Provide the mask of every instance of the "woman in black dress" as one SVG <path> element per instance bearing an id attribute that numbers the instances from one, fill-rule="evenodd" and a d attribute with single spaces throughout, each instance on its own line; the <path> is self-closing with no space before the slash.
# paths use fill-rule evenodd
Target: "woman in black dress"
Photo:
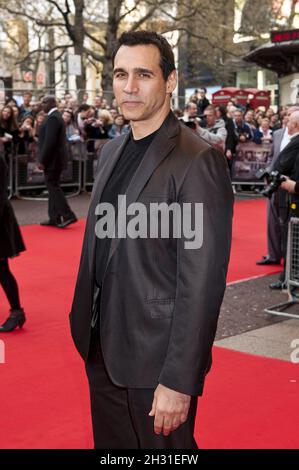
<path id="1" fill-rule="evenodd" d="M 7 105 L 0 110 L 0 146 L 4 148 L 4 154 L 7 165 L 10 159 L 14 152 L 17 144 L 19 131 L 17 122 L 11 106 Z"/>
<path id="2" fill-rule="evenodd" d="M 8 172 L 6 162 L 0 153 L 0 283 L 6 295 L 10 305 L 10 315 L 0 328 L 0 333 L 13 331 L 18 326 L 21 328 L 26 320 L 23 308 L 20 305 L 19 292 L 17 283 L 9 268 L 9 264 L 8 259 L 16 256 L 25 249 L 21 233 L 15 217 L 13 209 L 8 199 Z"/>

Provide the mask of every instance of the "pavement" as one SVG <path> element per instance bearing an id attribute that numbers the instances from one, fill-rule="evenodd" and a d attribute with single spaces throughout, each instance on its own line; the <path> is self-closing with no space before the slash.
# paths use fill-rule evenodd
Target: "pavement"
<path id="1" fill-rule="evenodd" d="M 260 356 L 278 359 L 291 362 L 291 353 L 299 343 L 299 303 L 290 309 L 293 314 L 298 315 L 298 319 L 284 317 L 265 313 L 264 309 L 288 300 L 286 293 L 269 290 L 268 286 L 278 276 L 264 276 L 228 285 L 226 291 L 219 319 L 215 345 L 230 349 Z M 11 199 L 13 206 L 20 225 L 36 224 L 47 218 L 47 200 L 36 200 Z M 90 197 L 90 193 L 83 193 L 78 196 L 68 198 L 69 203 L 78 218 L 86 218 Z M 237 198 L 251 198 L 250 194 L 240 194 Z M 259 197 L 258 194 L 252 197 Z"/>

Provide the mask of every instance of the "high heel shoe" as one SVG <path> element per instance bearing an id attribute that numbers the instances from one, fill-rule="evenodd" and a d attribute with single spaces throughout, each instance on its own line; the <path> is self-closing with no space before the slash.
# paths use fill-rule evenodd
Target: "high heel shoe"
<path id="1" fill-rule="evenodd" d="M 9 332 L 13 331 L 16 327 L 22 328 L 22 327 L 26 320 L 25 314 L 23 309 L 21 308 L 16 310 L 11 309 L 9 317 L 7 319 L 0 328 L 0 333 L 3 332 Z"/>

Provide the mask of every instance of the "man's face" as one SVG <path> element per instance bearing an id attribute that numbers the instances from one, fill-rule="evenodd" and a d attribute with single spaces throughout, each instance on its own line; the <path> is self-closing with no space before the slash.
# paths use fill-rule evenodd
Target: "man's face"
<path id="1" fill-rule="evenodd" d="M 245 116 L 245 121 L 251 123 L 253 122 L 254 116 L 252 112 L 250 111 L 248 111 Z"/>
<path id="2" fill-rule="evenodd" d="M 24 105 L 28 107 L 30 104 L 31 98 L 31 94 L 25 94 L 23 97 L 23 101 Z"/>
<path id="3" fill-rule="evenodd" d="M 189 118 L 196 117 L 197 113 L 197 107 L 195 103 L 192 103 L 188 105 L 188 111 L 187 109 L 188 116 Z"/>
<path id="4" fill-rule="evenodd" d="M 171 73 L 166 83 L 163 77 L 162 71 L 160 67 L 160 54 L 158 49 L 153 45 L 139 45 L 135 46 L 121 46 L 115 57 L 113 79 L 113 88 L 116 100 L 125 119 L 135 121 L 146 121 L 156 115 L 162 108 L 167 98 L 167 92 L 171 93 L 175 87 L 175 73 Z"/>
<path id="5" fill-rule="evenodd" d="M 110 113 L 113 119 L 114 118 L 116 117 L 118 113 L 116 109 L 112 109 L 111 108 Z"/>
<path id="6" fill-rule="evenodd" d="M 235 120 L 237 123 L 241 123 L 242 119 L 242 113 L 238 111 L 235 111 L 234 116 Z"/>
<path id="7" fill-rule="evenodd" d="M 99 97 L 95 97 L 94 100 L 94 106 L 97 107 L 101 107 L 101 98 Z"/>
<path id="8" fill-rule="evenodd" d="M 213 127 L 215 124 L 215 116 L 214 112 L 210 110 L 206 110 L 204 113 L 204 115 L 206 118 L 207 127 Z"/>
<path id="9" fill-rule="evenodd" d="M 289 120 L 291 115 L 296 111 L 298 111 L 299 109 L 297 106 L 292 106 L 287 109 L 286 115 L 284 119 L 285 125 L 287 126 Z"/>
<path id="10" fill-rule="evenodd" d="M 298 123 L 293 116 L 290 116 L 288 120 L 287 126 L 288 130 L 288 134 L 291 135 L 292 135 L 298 132 L 299 131 L 299 127 Z"/>
<path id="11" fill-rule="evenodd" d="M 81 111 L 79 115 L 80 115 L 81 122 L 82 121 L 86 121 L 88 118 L 88 111 Z"/>
<path id="12" fill-rule="evenodd" d="M 55 104 L 52 99 L 44 98 L 43 99 L 41 103 L 42 107 L 42 110 L 46 113 L 48 113 L 51 109 L 55 107 Z"/>

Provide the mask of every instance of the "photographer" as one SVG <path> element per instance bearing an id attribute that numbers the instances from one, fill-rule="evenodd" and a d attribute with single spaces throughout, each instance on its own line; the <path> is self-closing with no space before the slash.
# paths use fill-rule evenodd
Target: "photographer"
<path id="1" fill-rule="evenodd" d="M 282 175 L 284 175 L 287 179 L 281 183 L 280 188 L 285 189 L 289 193 L 279 192 L 279 215 L 281 230 L 282 246 L 282 250 L 284 261 L 286 260 L 288 231 L 288 222 L 292 216 L 299 217 L 299 195 L 298 191 L 299 185 L 299 111 L 295 111 L 290 115 L 287 126 L 288 130 L 288 134 L 290 141 L 280 153 L 276 161 L 273 166 L 273 170 L 277 171 Z M 284 271 L 280 274 L 278 282 L 269 285 L 270 289 L 282 289 L 285 285 L 285 267 Z"/>
<path id="2" fill-rule="evenodd" d="M 249 141 L 253 139 L 253 133 L 249 125 L 245 122 L 243 118 L 243 114 L 241 110 L 237 109 L 234 113 L 234 117 L 233 121 L 236 135 L 238 140 L 238 143 L 244 143 Z"/>
<path id="3" fill-rule="evenodd" d="M 205 87 L 201 87 L 197 92 L 197 99 L 198 97 L 197 104 L 197 113 L 198 115 L 202 115 L 207 107 L 208 107 L 210 103 L 206 96 L 207 91 Z"/>
<path id="4" fill-rule="evenodd" d="M 83 104 L 79 107 L 77 119 L 77 124 L 81 135 L 86 142 L 87 140 L 87 151 L 91 153 L 95 152 L 95 141 L 102 139 L 108 139 L 108 130 L 104 124 L 104 120 L 100 117 L 96 119 L 96 112 L 95 108 L 86 104 Z"/>
<path id="5" fill-rule="evenodd" d="M 107 129 L 102 118 L 96 118 L 96 113 L 94 108 L 90 107 L 89 111 L 88 116 L 84 123 L 84 128 L 85 134 L 87 139 L 109 139 Z"/>
<path id="6" fill-rule="evenodd" d="M 268 201 L 267 220 L 267 239 L 268 253 L 255 263 L 258 265 L 264 265 L 279 264 L 282 257 L 281 230 L 281 226 L 279 218 L 279 206 L 283 198 L 282 193 L 285 191 L 280 187 L 277 192 L 276 191 Z M 295 106 L 290 106 L 287 111 L 284 111 L 284 115 L 282 120 L 283 124 L 283 127 L 273 132 L 273 141 L 271 153 L 272 158 L 268 169 L 270 173 L 274 168 L 274 166 L 279 156 L 284 149 L 290 142 L 290 137 L 288 133 L 287 123 L 292 113 L 299 110 L 299 107 Z"/>
<path id="7" fill-rule="evenodd" d="M 21 156 L 28 153 L 29 146 L 34 142 L 35 131 L 34 133 L 34 118 L 30 115 L 26 117 L 25 117 L 22 122 L 20 128 L 19 126 L 18 148 L 18 152 Z"/>
<path id="8" fill-rule="evenodd" d="M 197 111 L 197 105 L 193 102 L 188 102 L 185 108 L 183 119 L 184 122 L 192 121 L 198 118 Z"/>
<path id="9" fill-rule="evenodd" d="M 196 129 L 198 134 L 207 141 L 214 147 L 224 152 L 225 148 L 225 144 L 227 136 L 227 131 L 225 127 L 225 123 L 223 119 L 216 120 L 216 112 L 213 106 L 209 105 L 204 112 L 204 118 L 205 128 L 201 127 L 201 126 L 197 121 L 197 125 Z"/>
<path id="10" fill-rule="evenodd" d="M 282 150 L 273 166 L 273 169 L 278 171 L 282 174 L 287 176 L 291 178 L 297 176 L 298 168 L 297 158 L 299 155 L 299 111 L 297 110 L 290 115 L 287 126 L 288 130 L 288 135 L 290 140 L 286 147 Z"/>

